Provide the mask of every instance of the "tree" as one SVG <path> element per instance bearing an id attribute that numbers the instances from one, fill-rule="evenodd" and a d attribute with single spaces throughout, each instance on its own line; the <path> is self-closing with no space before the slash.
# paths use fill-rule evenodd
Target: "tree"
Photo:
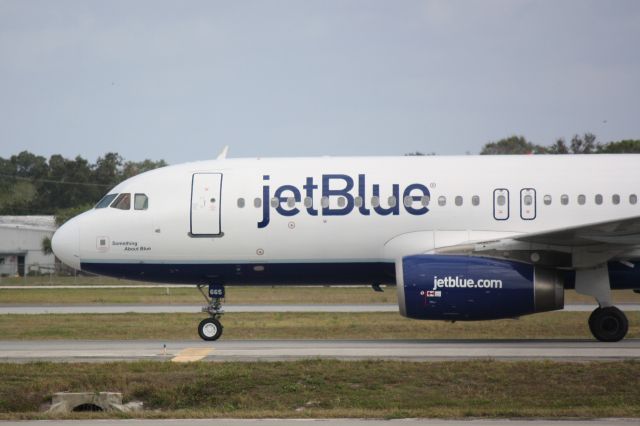
<path id="1" fill-rule="evenodd" d="M 122 178 L 127 179 L 138 174 L 158 168 L 167 166 L 167 164 L 164 160 L 154 161 L 146 159 L 141 162 L 137 162 L 127 161 L 124 165 L 122 172 Z"/>
<path id="2" fill-rule="evenodd" d="M 522 136 L 515 136 L 515 135 L 508 138 L 502 139 L 496 142 L 492 142 L 485 144 L 480 153 L 482 155 L 493 155 L 500 154 L 505 155 L 522 154 L 545 153 L 545 148 L 534 144 L 528 141 Z"/>
<path id="3" fill-rule="evenodd" d="M 67 159 L 60 155 L 52 155 L 49 159 L 24 151 L 7 159 L 0 158 L 0 214 L 53 214 L 62 210 L 80 208 L 86 210 L 96 203 L 109 189 L 129 177 L 168 164 L 163 160 L 155 161 L 147 159 L 141 162 L 126 161 L 117 153 L 107 153 L 93 164 L 78 155 L 75 159 Z"/>
<path id="4" fill-rule="evenodd" d="M 546 149 L 546 152 L 550 154 L 567 154 L 569 153 L 569 149 L 566 144 L 564 138 L 559 138 L 553 145 Z"/>
<path id="5" fill-rule="evenodd" d="M 93 204 L 87 204 L 83 205 L 67 208 L 58 210 L 55 215 L 55 221 L 57 226 L 60 226 L 72 218 L 80 214 L 93 208 Z"/>
<path id="6" fill-rule="evenodd" d="M 416 152 L 412 152 L 404 154 L 406 156 L 434 156 L 436 155 L 435 152 L 428 153 L 426 154 L 419 151 L 414 151 Z"/>
<path id="7" fill-rule="evenodd" d="M 597 141 L 597 137 L 593 134 L 588 132 L 581 136 L 577 134 L 573 136 L 568 146 L 564 138 L 558 138 L 555 143 L 547 147 L 533 144 L 521 136 L 514 136 L 485 144 L 481 151 L 481 154 L 567 154 L 620 153 L 640 153 L 640 140 L 624 140 L 603 144 Z"/>
<path id="8" fill-rule="evenodd" d="M 599 145 L 596 141 L 596 136 L 591 133 L 585 133 L 583 138 L 576 134 L 572 139 L 570 143 L 571 151 L 574 154 L 589 154 L 593 153 L 597 150 Z"/>
<path id="9" fill-rule="evenodd" d="M 640 140 L 624 140 L 616 142 L 610 142 L 606 144 L 598 146 L 597 153 L 609 153 L 613 154 L 622 153 L 640 153 Z"/>
<path id="10" fill-rule="evenodd" d="M 47 255 L 53 254 L 53 252 L 51 242 L 51 238 L 49 237 L 44 237 L 41 243 L 41 247 L 44 254 Z"/>

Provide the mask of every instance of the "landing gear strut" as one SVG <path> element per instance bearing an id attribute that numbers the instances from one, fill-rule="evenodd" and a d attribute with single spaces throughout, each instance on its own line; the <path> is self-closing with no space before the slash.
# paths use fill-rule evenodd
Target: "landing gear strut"
<path id="1" fill-rule="evenodd" d="M 199 290 L 208 304 L 202 308 L 202 312 L 206 312 L 212 317 L 202 320 L 198 326 L 198 333 L 201 338 L 206 341 L 215 341 L 222 335 L 223 327 L 219 320 L 224 313 L 222 306 L 222 301 L 225 295 L 225 287 L 221 284 L 209 284 L 208 289 L 208 295 L 204 293 L 202 284 L 197 286 Z"/>
<path id="2" fill-rule="evenodd" d="M 625 336 L 628 330 L 628 322 L 627 318 L 623 312 L 614 306 L 607 307 L 599 307 L 593 311 L 589 319 L 589 327 L 594 337 L 599 340 L 605 342 L 616 342 L 622 340 Z"/>

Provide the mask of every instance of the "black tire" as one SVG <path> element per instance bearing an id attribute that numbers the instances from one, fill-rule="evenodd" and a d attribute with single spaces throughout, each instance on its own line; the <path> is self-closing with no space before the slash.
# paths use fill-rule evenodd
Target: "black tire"
<path id="1" fill-rule="evenodd" d="M 600 341 L 607 342 L 616 342 L 622 340 L 628 332 L 628 321 L 626 316 L 622 311 L 615 307 L 607 307 L 605 308 L 598 308 L 593 311 L 589 319 L 589 328 L 594 337 Z"/>
<path id="2" fill-rule="evenodd" d="M 218 339 L 222 335 L 223 329 L 222 324 L 216 319 L 212 318 L 208 318 L 201 321 L 198 326 L 198 333 L 201 338 L 206 341 L 214 341 Z"/>

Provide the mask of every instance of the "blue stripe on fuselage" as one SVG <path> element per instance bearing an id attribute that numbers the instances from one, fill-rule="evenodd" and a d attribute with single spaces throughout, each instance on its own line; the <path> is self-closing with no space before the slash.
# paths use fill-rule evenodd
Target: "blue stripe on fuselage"
<path id="1" fill-rule="evenodd" d="M 352 284 L 395 283 L 395 263 L 387 262 L 310 263 L 227 263 L 199 263 L 195 264 L 175 263 L 123 263 L 81 262 L 82 271 L 118 278 L 153 282 L 187 284 L 211 283 L 267 285 L 288 284 L 312 285 L 323 284 L 338 284 L 347 285 Z"/>

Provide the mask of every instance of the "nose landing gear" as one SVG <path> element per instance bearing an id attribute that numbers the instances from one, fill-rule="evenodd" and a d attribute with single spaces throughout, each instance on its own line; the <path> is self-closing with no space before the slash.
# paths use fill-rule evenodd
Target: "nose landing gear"
<path id="1" fill-rule="evenodd" d="M 202 284 L 197 286 L 199 290 L 208 304 L 202 308 L 202 312 L 207 312 L 211 317 L 201 321 L 198 326 L 198 333 L 201 338 L 206 341 L 215 341 L 222 335 L 223 329 L 220 319 L 224 312 L 222 305 L 222 301 L 225 295 L 225 287 L 221 284 L 209 284 L 208 289 L 208 296 L 204 293 Z"/>

